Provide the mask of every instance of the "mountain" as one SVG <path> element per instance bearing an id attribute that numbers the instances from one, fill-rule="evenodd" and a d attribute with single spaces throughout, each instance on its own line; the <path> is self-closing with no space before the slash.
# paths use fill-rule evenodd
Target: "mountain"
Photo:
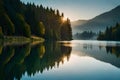
<path id="1" fill-rule="evenodd" d="M 71 25 L 76 27 L 77 26 L 81 25 L 87 22 L 87 20 L 79 20 L 71 22 Z"/>
<path id="2" fill-rule="evenodd" d="M 77 30 L 79 29 L 74 29 L 81 25 L 85 24 L 87 21 L 88 20 L 78 20 L 76 21 L 71 22 L 71 24 L 73 32 L 78 32 Z M 73 34 L 74 34 L 75 33 L 73 33 Z"/>
<path id="3" fill-rule="evenodd" d="M 75 27 L 73 24 L 72 28 L 73 26 L 73 31 L 76 31 L 77 29 L 78 32 L 87 31 L 91 31 L 95 32 L 104 31 L 106 29 L 107 25 L 108 27 L 113 26 L 117 23 L 120 23 L 120 5 L 115 8 L 109 11 L 97 16 L 94 18 L 89 20 L 83 24 L 82 23 L 82 26 L 80 22 L 79 25 L 75 25 Z M 76 32 L 72 32 L 74 33 Z"/>

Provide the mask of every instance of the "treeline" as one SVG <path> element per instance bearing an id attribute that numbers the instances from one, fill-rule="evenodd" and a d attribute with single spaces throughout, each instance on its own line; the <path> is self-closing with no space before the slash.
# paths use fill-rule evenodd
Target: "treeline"
<path id="1" fill-rule="evenodd" d="M 96 36 L 96 33 L 95 33 L 91 31 L 85 31 L 81 33 L 76 33 L 74 36 L 75 39 L 83 39 L 84 40 L 91 39 Z"/>
<path id="2" fill-rule="evenodd" d="M 72 33 L 70 21 L 71 20 L 67 19 L 64 21 L 63 22 L 64 14 L 59 12 L 59 10 L 55 10 L 51 8 L 46 8 L 41 5 L 37 5 L 29 3 L 25 4 L 23 3 L 19 0 L 0 0 L 0 35 L 1 37 L 6 36 L 20 36 L 31 37 L 32 35 L 45 38 L 47 40 L 71 40 L 72 38 Z"/>
<path id="3" fill-rule="evenodd" d="M 120 36 L 119 38 L 120 32 L 120 24 L 117 23 L 116 26 L 111 27 L 107 27 L 105 31 L 106 32 L 99 32 L 98 38 L 96 39 L 101 40 L 115 41 L 120 41 Z"/>
<path id="4" fill-rule="evenodd" d="M 3 47 L 3 45 L 0 45 L 0 80 L 12 80 L 16 79 L 17 80 L 21 80 L 22 77 L 26 72 L 28 76 L 32 76 L 36 74 L 35 73 L 39 72 L 43 73 L 45 70 L 49 70 L 54 68 L 57 65 L 58 68 L 61 63 L 64 63 L 64 57 L 67 60 L 69 60 L 71 52 L 71 47 L 62 46 L 61 44 L 55 43 L 51 43 L 51 42 L 48 44 L 40 44 L 33 46 L 30 45 L 32 44 L 28 44 L 19 46 L 7 46 Z"/>

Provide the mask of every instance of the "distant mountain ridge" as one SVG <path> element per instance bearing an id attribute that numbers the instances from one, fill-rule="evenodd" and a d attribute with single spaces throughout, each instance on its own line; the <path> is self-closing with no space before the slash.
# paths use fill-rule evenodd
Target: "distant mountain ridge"
<path id="1" fill-rule="evenodd" d="M 80 29 L 76 29 L 76 30 L 74 29 L 81 25 L 85 24 L 88 20 L 79 20 L 71 22 L 71 27 L 72 25 L 73 35 L 74 33 L 74 32 L 78 32 L 79 30 Z"/>
<path id="2" fill-rule="evenodd" d="M 71 22 L 72 27 L 73 26 L 76 26 L 81 25 L 87 22 L 87 20 L 79 20 Z"/>
<path id="3" fill-rule="evenodd" d="M 110 11 L 104 13 L 95 17 L 95 18 L 89 20 L 83 24 L 81 26 L 81 22 L 80 24 L 76 26 L 72 26 L 73 28 L 73 32 L 76 30 L 80 32 L 83 31 L 91 31 L 95 32 L 104 31 L 108 25 L 109 28 L 109 26 L 113 26 L 117 23 L 120 23 L 120 5 Z"/>

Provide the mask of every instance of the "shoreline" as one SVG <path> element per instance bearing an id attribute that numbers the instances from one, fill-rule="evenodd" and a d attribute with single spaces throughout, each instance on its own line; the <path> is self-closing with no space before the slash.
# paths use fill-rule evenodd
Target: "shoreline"
<path id="1" fill-rule="evenodd" d="M 2 39 L 0 39 L 0 44 L 5 46 L 8 45 L 23 45 L 28 43 L 32 43 L 37 41 L 38 43 L 38 40 L 41 44 L 42 43 L 46 40 L 40 37 L 32 36 L 30 37 L 32 38 L 28 38 L 23 36 L 4 36 L 4 38 Z"/>

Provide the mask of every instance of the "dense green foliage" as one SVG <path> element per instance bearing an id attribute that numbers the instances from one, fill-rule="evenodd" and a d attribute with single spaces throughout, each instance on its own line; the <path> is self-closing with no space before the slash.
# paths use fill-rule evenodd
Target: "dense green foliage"
<path id="1" fill-rule="evenodd" d="M 120 41 L 120 36 L 119 38 L 120 32 L 120 24 L 117 23 L 116 26 L 112 27 L 107 27 L 105 31 L 106 32 L 99 32 L 98 38 L 96 39 L 101 40 L 108 40 L 113 41 L 111 40 L 116 41 Z"/>
<path id="2" fill-rule="evenodd" d="M 59 10 L 54 10 L 51 8 L 46 8 L 41 5 L 37 5 L 29 3 L 25 4 L 23 3 L 19 0 L 0 0 L 0 25 L 2 28 L 3 34 L 6 36 L 20 36 L 31 37 L 32 35 L 45 38 L 47 40 L 71 40 L 72 38 L 72 33 L 70 21 L 71 20 L 67 19 L 64 21 L 63 22 L 64 14 L 59 12 Z"/>

